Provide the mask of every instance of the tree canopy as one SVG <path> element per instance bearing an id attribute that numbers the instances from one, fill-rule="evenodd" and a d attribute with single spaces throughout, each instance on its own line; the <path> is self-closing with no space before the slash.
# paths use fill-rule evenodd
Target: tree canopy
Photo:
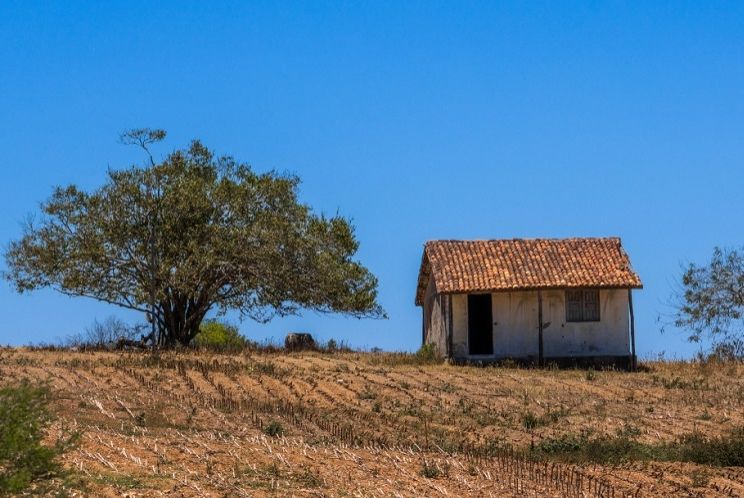
<path id="1" fill-rule="evenodd" d="M 169 153 L 160 163 L 154 160 L 149 147 L 166 136 L 163 130 L 138 129 L 122 134 L 122 142 L 139 146 L 146 151 L 150 164 L 109 171 L 105 185 L 89 193 L 73 185 L 55 188 L 50 198 L 42 204 L 40 220 L 29 222 L 21 239 L 11 242 L 5 256 L 8 268 L 5 276 L 21 292 L 50 287 L 70 296 L 85 296 L 148 314 L 157 326 L 159 344 L 189 343 L 198 332 L 200 323 L 211 309 L 221 313 L 235 309 L 244 317 L 264 322 L 275 316 L 293 314 L 304 308 L 324 312 L 337 312 L 357 317 L 384 317 L 384 312 L 377 302 L 377 279 L 353 257 L 359 247 L 350 221 L 338 215 L 331 217 L 316 214 L 298 199 L 299 177 L 275 172 L 259 173 L 229 156 L 216 156 L 196 139 L 187 148 Z"/>
<path id="2" fill-rule="evenodd" d="M 689 264 L 682 276 L 682 289 L 678 294 L 675 306 L 674 325 L 687 330 L 691 341 L 698 342 L 705 338 L 709 339 L 719 348 L 723 347 L 735 356 L 744 357 L 744 255 L 741 251 L 715 248 L 710 262 L 704 265 Z"/>

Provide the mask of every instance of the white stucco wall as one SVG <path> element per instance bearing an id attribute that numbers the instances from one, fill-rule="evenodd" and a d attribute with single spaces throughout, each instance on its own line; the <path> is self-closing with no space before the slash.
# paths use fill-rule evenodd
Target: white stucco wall
<path id="1" fill-rule="evenodd" d="M 425 295 L 424 304 L 424 313 L 425 343 L 429 344 L 431 343 L 436 345 L 439 356 L 446 354 L 446 319 L 443 313 L 442 296 L 436 294 L 433 279 L 430 279 Z"/>
<path id="2" fill-rule="evenodd" d="M 453 346 L 453 356 L 457 358 L 468 357 L 468 341 L 467 295 L 463 294 L 456 294 L 452 296 L 452 308 L 453 315 L 452 319 L 453 333 L 452 348 Z"/>
<path id="3" fill-rule="evenodd" d="M 628 355 L 630 350 L 629 342 L 628 289 L 612 289 L 599 291 L 600 307 L 600 322 L 566 322 L 565 290 L 543 290 L 543 323 L 548 324 L 543 333 L 545 358 L 556 357 L 618 356 Z M 519 357 L 536 357 L 538 353 L 538 306 L 537 291 L 492 293 L 494 358 Z M 453 321 L 453 353 L 455 357 L 468 358 L 468 333 L 467 294 L 452 295 Z"/>

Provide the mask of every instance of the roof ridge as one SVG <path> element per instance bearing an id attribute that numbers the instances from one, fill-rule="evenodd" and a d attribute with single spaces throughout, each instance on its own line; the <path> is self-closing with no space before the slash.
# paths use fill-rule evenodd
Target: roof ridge
<path id="1" fill-rule="evenodd" d="M 435 243 L 440 243 L 455 242 L 459 243 L 466 242 L 499 242 L 522 241 L 575 241 L 579 240 L 594 241 L 598 240 L 621 241 L 621 236 L 611 236 L 574 237 L 520 237 L 491 239 L 431 239 L 426 241 L 424 245 Z"/>
<path id="2" fill-rule="evenodd" d="M 598 237 L 477 239 L 464 240 L 450 239 L 429 240 L 425 242 L 416 300 L 418 305 L 422 302 L 426 282 L 433 277 L 437 293 L 459 293 L 548 288 L 642 288 L 642 282 L 632 266 L 619 236 Z"/>

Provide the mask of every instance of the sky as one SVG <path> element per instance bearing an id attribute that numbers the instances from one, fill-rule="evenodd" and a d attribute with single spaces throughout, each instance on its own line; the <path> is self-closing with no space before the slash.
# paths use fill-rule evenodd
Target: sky
<path id="1" fill-rule="evenodd" d="M 533 237 L 619 236 L 645 286 L 634 294 L 638 354 L 643 357 L 691 357 L 700 347 L 686 342 L 684 331 L 660 330 L 683 265 L 708 261 L 714 246 L 733 247 L 744 245 L 744 4 L 735 2 L 273 2 L 38 2 L 0 2 L 0 239 L 3 248 L 22 233 L 22 223 L 57 186 L 73 183 L 90 190 L 103 183 L 107 171 L 143 161 L 141 153 L 118 144 L 119 132 L 134 127 L 165 128 L 169 138 L 154 150 L 158 158 L 198 137 L 209 147 L 251 164 L 255 170 L 294 172 L 302 178 L 300 197 L 318 211 L 352 218 L 360 244 L 358 257 L 379 279 L 379 301 L 390 317 L 386 320 L 360 320 L 308 312 L 262 325 L 227 315 L 249 338 L 282 340 L 287 331 L 308 331 L 321 340 L 336 338 L 356 347 L 414 350 L 420 346 L 421 310 L 414 306 L 416 279 L 425 240 Z M 18 296 L 7 281 L 0 281 L 0 343 L 16 345 L 59 340 L 111 315 L 135 323 L 143 317 L 93 300 L 68 298 L 46 290 Z"/>

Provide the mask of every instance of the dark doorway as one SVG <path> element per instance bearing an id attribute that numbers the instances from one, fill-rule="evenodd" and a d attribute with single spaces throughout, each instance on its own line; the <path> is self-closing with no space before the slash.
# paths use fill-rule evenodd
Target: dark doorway
<path id="1" fill-rule="evenodd" d="M 490 294 L 478 294 L 476 295 L 468 295 L 468 332 L 469 354 L 474 355 L 493 355 L 492 301 Z"/>

